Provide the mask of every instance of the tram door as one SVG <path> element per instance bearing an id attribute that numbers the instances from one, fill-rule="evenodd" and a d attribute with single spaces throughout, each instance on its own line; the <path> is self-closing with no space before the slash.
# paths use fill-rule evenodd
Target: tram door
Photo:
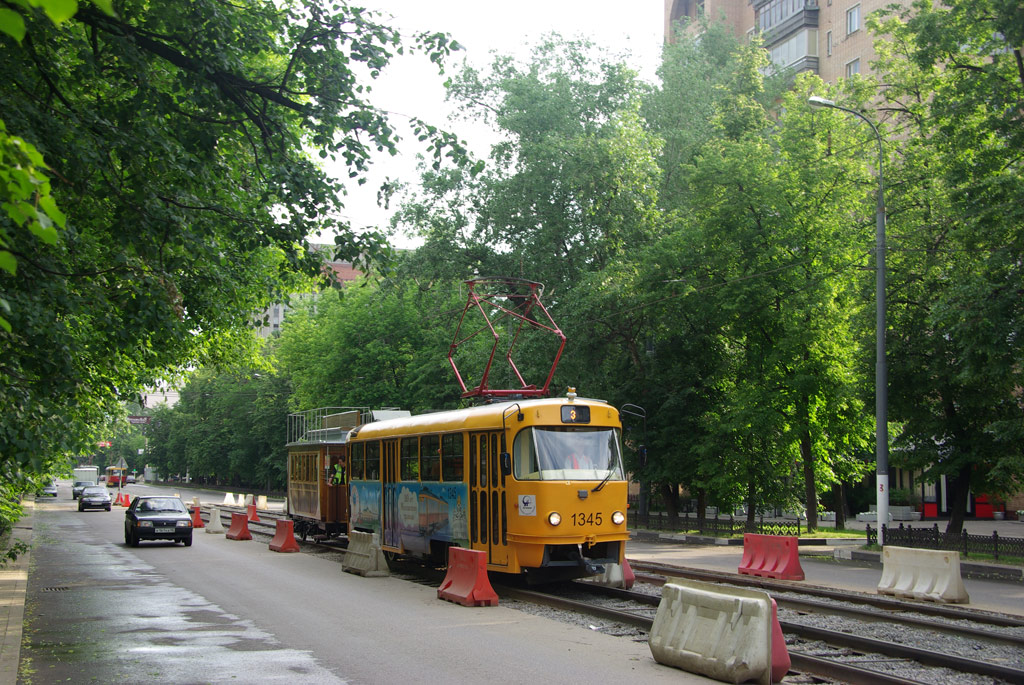
<path id="1" fill-rule="evenodd" d="M 325 521 L 347 523 L 349 518 L 347 464 L 346 455 L 346 448 L 331 447 L 327 455 L 324 482 L 328 494 L 326 498 L 328 510 L 325 514 Z"/>
<path id="2" fill-rule="evenodd" d="M 508 566 L 507 530 L 507 513 L 503 480 L 500 471 L 500 432 L 470 433 L 470 519 L 472 549 L 487 552 L 489 565 Z"/>
<path id="3" fill-rule="evenodd" d="M 382 442 L 382 461 L 383 499 L 381 512 L 382 526 L 382 545 L 396 548 L 400 546 L 400 540 L 397 497 L 398 469 L 398 440 L 388 440 Z"/>

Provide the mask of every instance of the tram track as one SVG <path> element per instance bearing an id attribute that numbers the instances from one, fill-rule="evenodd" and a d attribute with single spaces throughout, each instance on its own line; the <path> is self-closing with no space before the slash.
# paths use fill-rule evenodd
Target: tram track
<path id="1" fill-rule="evenodd" d="M 880 683 L 949 682 L 966 673 L 1003 682 L 1024 683 L 1024 671 L 1021 667 L 975 659 L 941 650 L 931 650 L 867 636 L 871 624 L 894 624 L 906 631 L 914 630 L 948 634 L 956 639 L 996 645 L 1024 655 L 1024 621 L 1019 617 L 941 605 L 930 605 L 852 592 L 842 592 L 783 581 L 630 561 L 640 583 L 648 585 L 648 592 L 628 591 L 585 583 L 572 583 L 575 592 L 604 597 L 605 603 L 508 586 L 494 586 L 502 598 L 543 606 L 551 610 L 595 617 L 650 634 L 661 593 L 653 588 L 682 576 L 715 583 L 755 587 L 768 591 L 780 607 L 780 625 L 787 638 L 793 671 L 834 682 L 855 683 Z M 272 537 L 279 513 L 259 512 L 267 521 L 249 522 L 251 533 Z M 829 624 L 842 618 L 856 621 L 859 627 L 824 627 L 800 623 L 807 616 L 825 617 Z M 310 540 L 299 543 L 314 553 L 345 553 L 342 545 Z M 438 585 L 444 574 L 409 572 L 407 580 Z M 921 669 L 946 669 L 945 675 L 906 676 L 918 663 Z M 607 605 L 607 601 L 629 603 L 629 608 Z M 226 506 L 220 510 L 229 515 L 233 510 Z M 795 619 L 784 618 L 788 612 L 796 615 Z M 885 672 L 885 667 L 898 673 Z"/>

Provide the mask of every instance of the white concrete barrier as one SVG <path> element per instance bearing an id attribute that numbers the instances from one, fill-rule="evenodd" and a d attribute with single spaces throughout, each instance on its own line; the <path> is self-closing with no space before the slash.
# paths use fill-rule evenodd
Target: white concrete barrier
<path id="1" fill-rule="evenodd" d="M 219 534 L 225 534 L 225 529 L 221 517 L 220 509 L 216 506 L 211 507 L 209 520 L 205 528 L 206 533 Z"/>
<path id="2" fill-rule="evenodd" d="M 883 570 L 881 579 L 877 588 L 878 593 L 948 603 L 969 603 L 969 597 L 962 579 L 959 552 L 898 547 L 885 545 L 882 552 Z"/>
<path id="3" fill-rule="evenodd" d="M 348 535 L 349 541 L 342 567 L 343 571 L 369 577 L 389 576 L 389 571 L 380 546 L 378 534 L 355 531 L 350 531 Z"/>
<path id="4" fill-rule="evenodd" d="M 252 504 L 254 504 L 254 496 L 251 494 L 246 494 L 243 501 L 241 494 L 239 496 L 239 506 L 247 507 Z"/>
<path id="5" fill-rule="evenodd" d="M 697 581 L 676 581 L 663 587 L 661 600 L 649 639 L 649 645 L 655 660 L 660 663 L 728 682 L 738 683 L 753 680 L 770 685 L 772 660 L 772 617 L 771 600 L 767 593 L 739 588 L 727 588 Z"/>
<path id="6" fill-rule="evenodd" d="M 267 497 L 264 495 L 259 495 L 256 500 L 257 509 L 262 510 L 267 510 Z"/>
<path id="7" fill-rule="evenodd" d="M 235 499 L 233 493 L 226 492 L 221 506 L 235 506 Z"/>

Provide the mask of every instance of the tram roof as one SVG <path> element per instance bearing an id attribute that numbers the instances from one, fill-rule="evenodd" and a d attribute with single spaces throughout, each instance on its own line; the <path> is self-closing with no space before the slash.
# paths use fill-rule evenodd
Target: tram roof
<path id="1" fill-rule="evenodd" d="M 481 429 L 486 425 L 500 424 L 503 415 L 514 416 L 515 412 L 508 411 L 518 406 L 524 411 L 534 407 L 557 406 L 572 404 L 605 407 L 609 406 L 605 400 L 581 398 L 552 397 L 501 401 L 462 409 L 442 411 L 367 423 L 355 428 L 351 437 L 376 437 L 382 434 L 412 434 L 417 433 Z"/>

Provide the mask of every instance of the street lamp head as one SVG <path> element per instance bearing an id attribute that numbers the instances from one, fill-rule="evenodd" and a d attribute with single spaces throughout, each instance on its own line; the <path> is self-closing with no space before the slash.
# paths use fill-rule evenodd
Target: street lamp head
<path id="1" fill-rule="evenodd" d="M 819 96 L 809 96 L 808 101 L 811 107 L 820 108 L 827 108 L 825 107 L 835 108 L 837 104 L 833 101 Z"/>

